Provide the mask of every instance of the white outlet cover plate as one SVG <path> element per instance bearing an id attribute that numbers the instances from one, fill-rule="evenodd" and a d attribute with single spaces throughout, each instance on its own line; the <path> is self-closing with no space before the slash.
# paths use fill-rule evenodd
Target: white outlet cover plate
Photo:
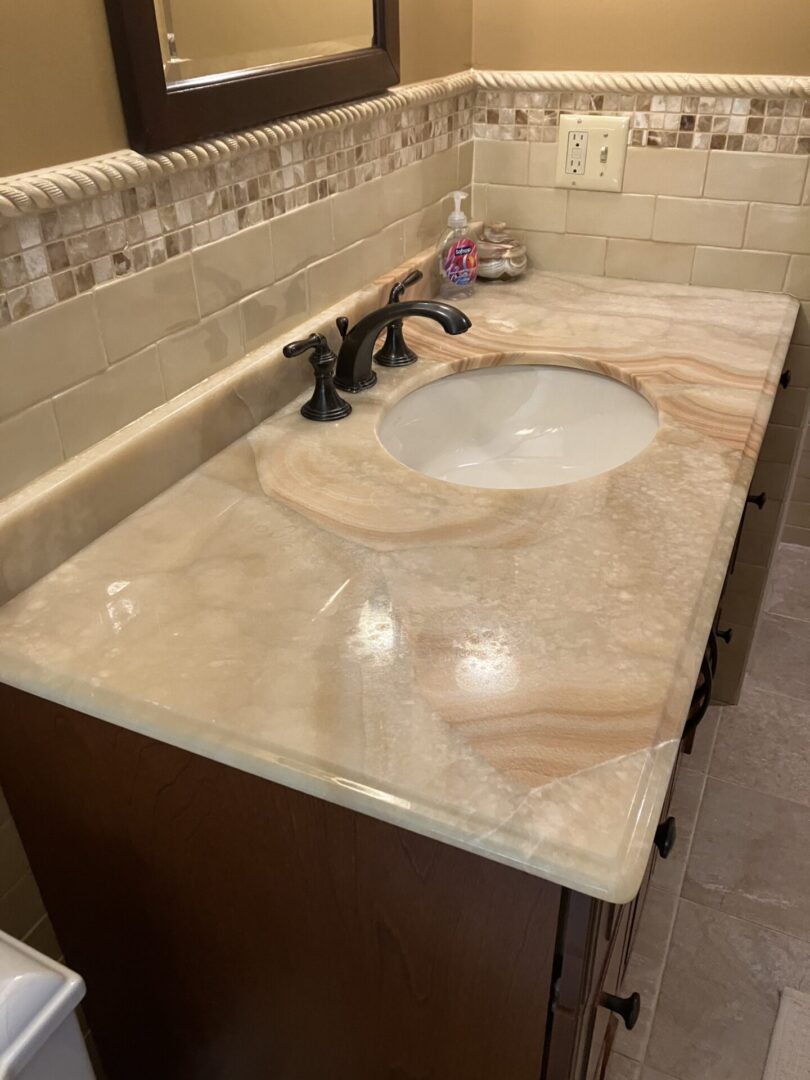
<path id="1" fill-rule="evenodd" d="M 629 127 L 629 117 L 586 114 L 560 114 L 555 186 L 589 190 L 601 190 L 618 192 L 622 191 Z M 577 174 L 566 172 L 567 154 L 570 134 L 577 131 L 588 133 L 587 152 L 584 172 Z M 602 162 L 603 148 L 606 148 L 606 161 Z"/>

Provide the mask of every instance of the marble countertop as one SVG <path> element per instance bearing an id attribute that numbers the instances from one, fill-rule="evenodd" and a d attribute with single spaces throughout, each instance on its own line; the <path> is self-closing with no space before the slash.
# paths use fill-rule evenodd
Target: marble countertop
<path id="1" fill-rule="evenodd" d="M 424 358 L 412 368 L 382 371 L 376 388 L 352 399 L 354 414 L 338 424 L 314 425 L 298 416 L 299 398 L 0 608 L 0 680 L 106 720 L 611 901 L 631 899 L 641 881 L 698 669 L 795 318 L 797 303 L 787 297 L 533 272 L 516 284 L 482 286 L 465 307 L 474 322 L 470 333 L 453 339 L 418 319 L 408 323 L 408 338 Z M 660 428 L 651 445 L 627 465 L 578 483 L 540 490 L 504 491 L 457 487 L 413 472 L 386 454 L 375 434 L 381 414 L 406 392 L 455 370 L 516 362 L 565 364 L 607 373 L 639 389 L 660 410 Z"/>

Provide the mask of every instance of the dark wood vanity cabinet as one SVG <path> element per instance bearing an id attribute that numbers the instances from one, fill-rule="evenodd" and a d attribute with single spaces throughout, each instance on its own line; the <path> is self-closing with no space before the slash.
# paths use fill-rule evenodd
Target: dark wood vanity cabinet
<path id="1" fill-rule="evenodd" d="M 110 1080 L 260 1080 L 532 1080 L 601 1080 L 619 1018 L 601 1003 L 604 994 L 620 995 L 638 904 L 617 907 L 590 899 L 530 875 L 5 687 L 0 687 L 0 778 L 66 958 L 87 980 L 86 1014 Z"/>

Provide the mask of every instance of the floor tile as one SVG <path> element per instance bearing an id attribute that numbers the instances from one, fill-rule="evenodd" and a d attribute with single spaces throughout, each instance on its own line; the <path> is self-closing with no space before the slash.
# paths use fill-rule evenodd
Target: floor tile
<path id="1" fill-rule="evenodd" d="M 760 620 L 749 663 L 746 686 L 785 694 L 810 701 L 810 623 L 775 615 L 765 615 Z"/>
<path id="2" fill-rule="evenodd" d="M 705 781 L 705 777 L 700 773 L 689 771 L 682 763 L 673 794 L 669 815 L 675 816 L 677 835 L 674 847 L 667 859 L 657 858 L 652 880 L 655 887 L 679 894 L 685 871 L 687 859 Z"/>
<path id="3" fill-rule="evenodd" d="M 712 776 L 810 805 L 810 702 L 745 687 L 738 707 L 725 709 L 718 731 L 709 771 Z"/>
<path id="4" fill-rule="evenodd" d="M 680 904 L 645 1065 L 682 1080 L 761 1080 L 782 987 L 790 986 L 803 990 L 810 990 L 810 944 L 684 900 Z"/>
<path id="5" fill-rule="evenodd" d="M 605 1074 L 605 1080 L 640 1080 L 641 1072 L 641 1064 L 614 1052 L 610 1057 L 607 1070 Z"/>
<path id="6" fill-rule="evenodd" d="M 645 1067 L 642 1072 L 640 1080 L 680 1080 L 670 1074 L 666 1074 L 650 1067 Z"/>
<path id="7" fill-rule="evenodd" d="M 640 956 L 657 965 L 662 969 L 665 962 L 669 941 L 677 910 L 677 896 L 652 884 L 648 891 L 641 919 L 633 946 L 633 957 Z"/>
<path id="8" fill-rule="evenodd" d="M 810 808 L 772 795 L 709 778 L 704 794 L 683 887 L 683 897 L 693 901 L 795 936 L 810 943 Z"/>
<path id="9" fill-rule="evenodd" d="M 779 544 L 770 572 L 764 603 L 764 609 L 767 613 L 781 615 L 810 621 L 810 548 L 801 545 Z"/>

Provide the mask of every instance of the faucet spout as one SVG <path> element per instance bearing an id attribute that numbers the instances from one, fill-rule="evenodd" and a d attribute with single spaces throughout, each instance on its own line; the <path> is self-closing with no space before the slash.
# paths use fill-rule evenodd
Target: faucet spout
<path id="1" fill-rule="evenodd" d="M 417 316 L 435 320 L 448 334 L 455 335 L 466 332 L 472 326 L 469 318 L 458 308 L 440 301 L 416 300 L 389 304 L 365 316 L 346 334 L 339 352 L 335 380 L 335 385 L 348 392 L 357 393 L 373 385 L 378 377 L 372 369 L 373 350 L 377 337 L 391 323 L 408 317 Z"/>

